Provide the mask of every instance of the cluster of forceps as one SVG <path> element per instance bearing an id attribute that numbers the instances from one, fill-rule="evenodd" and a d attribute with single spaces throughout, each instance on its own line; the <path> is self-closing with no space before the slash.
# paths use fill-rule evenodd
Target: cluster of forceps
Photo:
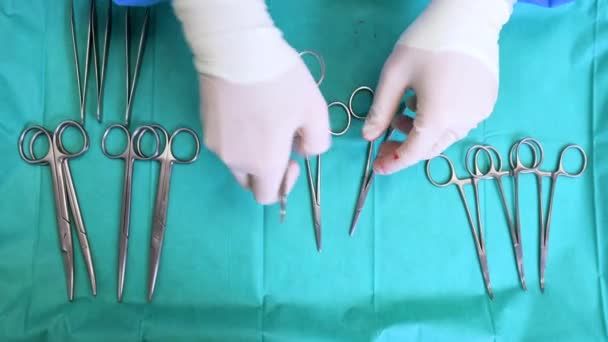
<path id="1" fill-rule="evenodd" d="M 510 170 L 503 170 L 503 161 L 499 152 L 495 147 L 488 145 L 474 145 L 468 149 L 465 160 L 468 177 L 461 178 L 457 177 L 454 165 L 448 157 L 443 154 L 427 162 L 426 173 L 429 180 L 434 186 L 441 187 L 456 186 L 465 208 L 469 225 L 472 233 L 486 289 L 490 298 L 494 297 L 491 285 L 480 205 L 479 191 L 478 187 L 481 180 L 493 179 L 496 183 L 509 229 L 517 269 L 522 289 L 527 290 L 524 272 L 524 265 L 522 247 L 519 199 L 519 187 L 521 174 L 532 174 L 536 177 L 539 215 L 540 241 L 539 280 L 541 292 L 545 290 L 545 273 L 552 213 L 557 180 L 561 176 L 572 178 L 580 177 L 585 171 L 587 166 L 587 155 L 581 146 L 573 144 L 565 146 L 560 154 L 557 168 L 553 171 L 546 171 L 540 170 L 544 160 L 544 151 L 540 142 L 533 138 L 526 138 L 515 143 L 509 151 L 509 160 Z M 431 167 L 432 161 L 442 159 L 446 161 L 450 172 L 449 178 L 444 182 L 437 181 L 432 175 Z M 564 165 L 567 151 L 575 151 L 579 153 L 582 160 L 580 168 L 575 172 L 567 171 Z M 514 202 L 514 217 L 512 217 L 504 187 L 503 180 L 506 176 L 513 178 Z M 465 185 L 472 185 L 476 207 L 476 225 L 465 192 Z M 551 182 L 546 217 L 544 212 L 542 182 L 543 178 L 549 178 Z M 522 148 L 529 150 L 532 155 L 532 162 L 527 165 L 522 157 Z"/>
<path id="2" fill-rule="evenodd" d="M 81 77 L 81 64 L 77 42 L 74 6 L 74 0 L 70 0 L 70 24 L 80 111 L 80 122 L 69 120 L 61 122 L 52 132 L 39 125 L 30 126 L 23 131 L 19 139 L 19 152 L 23 160 L 31 164 L 48 165 L 51 170 L 57 225 L 60 241 L 60 246 L 64 265 L 68 297 L 70 301 L 74 299 L 74 258 L 71 225 L 74 221 L 84 261 L 88 272 L 93 295 L 97 294 L 97 285 L 91 249 L 68 161 L 86 153 L 90 146 L 89 137 L 84 127 L 86 115 L 86 96 L 90 64 L 94 66 L 97 94 L 96 117 L 98 122 L 102 121 L 103 94 L 112 21 L 112 0 L 107 0 L 108 7 L 101 62 L 98 57 L 96 27 L 96 0 L 90 0 L 86 53 L 84 64 L 84 77 Z M 145 45 L 150 18 L 150 9 L 146 8 L 141 29 L 134 71 L 131 71 L 130 42 L 130 9 L 125 9 L 125 46 L 126 98 L 124 114 L 124 123 L 110 125 L 105 131 L 101 140 L 101 151 L 110 159 L 122 159 L 125 164 L 119 234 L 118 271 L 118 286 L 117 295 L 119 302 L 123 298 L 129 235 L 132 182 L 134 161 L 158 161 L 160 166 L 153 218 L 148 270 L 148 299 L 152 300 L 159 268 L 162 248 L 166 229 L 172 166 L 176 164 L 187 164 L 195 161 L 200 151 L 200 142 L 196 133 L 190 128 L 178 128 L 171 134 L 163 127 L 157 124 L 143 125 L 134 129 L 131 135 L 129 130 L 132 105 Z M 194 141 L 194 152 L 187 158 L 180 158 L 174 154 L 174 144 L 176 137 L 181 134 L 191 135 Z M 126 137 L 126 145 L 121 153 L 112 153 L 108 147 L 108 141 L 112 131 L 121 131 Z M 66 146 L 63 139 L 64 133 L 72 128 L 80 133 L 82 146 L 74 151 Z M 40 137 L 45 137 L 48 142 L 48 151 L 43 155 L 37 154 L 35 146 Z M 145 153 L 143 140 L 146 135 L 154 137 L 154 151 Z"/>
<path id="3" fill-rule="evenodd" d="M 314 177 L 309 155 L 304 157 L 311 200 L 313 219 L 313 223 L 316 247 L 319 252 L 322 248 L 322 229 L 321 206 L 321 177 L 322 171 L 321 154 L 316 157 L 316 175 Z M 358 196 L 349 231 L 349 235 L 353 235 L 355 231 L 368 194 L 373 182 L 374 176 L 374 172 L 372 168 L 372 161 L 375 142 L 371 140 L 368 144 L 366 162 L 364 172 L 362 177 Z M 328 109 L 335 107 L 341 108 L 346 116 L 346 123 L 344 127 L 338 130 L 330 129 L 330 134 L 334 136 L 341 136 L 347 133 L 351 126 L 352 118 L 363 121 L 367 118 L 367 114 L 358 113 L 354 108 L 355 99 L 358 95 L 366 92 L 373 97 L 374 91 L 371 87 L 365 86 L 360 86 L 351 93 L 349 100 L 348 105 L 343 102 L 335 101 L 328 104 Z M 320 70 L 320 74 L 317 82 L 317 86 L 321 85 L 325 77 L 326 67 L 325 63 L 321 55 L 316 52 L 309 50 L 300 52 L 301 57 L 308 55 L 313 56 L 319 64 Z M 286 206 L 287 196 L 283 191 L 281 194 L 281 222 L 283 221 L 286 213 Z M 388 140 L 394 130 L 391 126 L 384 134 L 384 141 Z M 401 113 L 406 107 L 402 105 L 397 112 Z"/>

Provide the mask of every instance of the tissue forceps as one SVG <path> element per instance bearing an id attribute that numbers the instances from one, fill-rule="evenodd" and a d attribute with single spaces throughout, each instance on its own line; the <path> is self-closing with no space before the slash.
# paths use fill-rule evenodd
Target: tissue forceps
<path id="1" fill-rule="evenodd" d="M 312 174 L 312 169 L 309 156 L 305 156 L 305 161 L 309 184 L 313 214 L 313 220 L 316 246 L 318 251 L 321 251 L 322 247 L 322 231 L 321 208 L 321 176 L 322 172 L 321 159 L 321 155 L 317 155 L 316 158 L 317 163 L 316 172 L 316 183 Z M 327 109 L 330 109 L 335 106 L 341 107 L 346 114 L 347 120 L 346 126 L 342 130 L 335 131 L 330 128 L 330 134 L 334 136 L 343 136 L 349 129 L 352 121 L 349 109 L 344 103 L 336 101 L 329 104 Z"/>
<path id="2" fill-rule="evenodd" d="M 490 299 L 495 298 L 492 291 L 485 244 L 484 233 L 480 210 L 480 204 L 478 188 L 479 177 L 471 176 L 468 178 L 457 178 L 454 166 L 451 160 L 444 153 L 438 156 L 428 161 L 426 165 L 426 172 L 428 180 L 435 186 L 442 188 L 454 185 L 458 188 L 459 193 L 466 211 L 467 217 L 473 237 L 481 269 L 484 282 Z M 449 179 L 443 183 L 435 180 L 432 176 L 431 167 L 432 161 L 437 159 L 443 159 L 447 162 L 450 173 Z M 469 184 L 473 186 L 475 202 L 477 211 L 477 229 L 467 200 L 464 187 Z"/>
<path id="3" fill-rule="evenodd" d="M 158 152 L 153 155 L 149 160 L 155 160 L 160 163 L 160 167 L 154 211 L 150 250 L 149 260 L 148 285 L 148 300 L 152 301 L 153 294 L 155 289 L 162 249 L 166 228 L 168 208 L 171 176 L 173 164 L 189 164 L 194 162 L 198 157 L 200 150 L 200 142 L 198 136 L 193 130 L 183 127 L 176 130 L 170 135 L 164 127 L 157 125 L 141 126 L 155 130 L 160 133 L 161 140 L 164 142 L 164 148 L 160 148 Z M 183 133 L 188 134 L 193 137 L 195 145 L 195 153 L 189 158 L 180 158 L 173 153 L 173 147 L 176 137 Z M 135 153 L 140 156 L 144 156 L 140 146 L 143 134 L 139 134 L 135 136 Z"/>
<path id="4" fill-rule="evenodd" d="M 513 170 L 515 194 L 516 225 L 520 226 L 519 207 L 519 193 L 518 178 L 520 173 L 531 173 L 536 176 L 539 213 L 540 243 L 540 261 L 539 259 L 540 286 L 541 292 L 544 292 L 545 280 L 546 261 L 548 248 L 549 236 L 555 190 L 558 178 L 561 176 L 572 178 L 578 178 L 585 172 L 587 165 L 587 154 L 581 146 L 573 144 L 568 145 L 562 149 L 559 159 L 557 169 L 551 172 L 541 171 L 540 168 L 544 159 L 544 151 L 542 146 L 538 140 L 531 138 L 526 138 L 512 146 L 510 153 L 510 163 Z M 569 150 L 575 150 L 579 152 L 582 159 L 582 167 L 576 172 L 570 172 L 565 169 L 564 163 L 565 155 Z M 542 197 L 542 177 L 550 177 L 551 183 L 547 215 L 545 219 Z M 525 166 L 521 159 L 520 152 L 522 146 L 528 146 L 532 152 L 534 161 L 531 167 Z"/>
<path id="5" fill-rule="evenodd" d="M 156 131 L 152 127 L 143 126 L 136 129 L 132 136 L 124 125 L 115 124 L 108 127 L 105 131 L 102 138 L 102 153 L 111 159 L 119 159 L 123 160 L 125 164 L 122 199 L 120 222 L 120 229 L 119 242 L 117 299 L 120 303 L 123 297 L 128 251 L 132 189 L 132 180 L 135 160 L 151 160 L 159 153 L 160 139 Z M 135 142 L 138 136 L 147 132 L 152 133 L 156 140 L 156 148 L 152 156 L 147 156 L 138 153 L 139 150 L 136 151 Z M 122 152 L 115 154 L 108 151 L 107 144 L 107 140 L 110 134 L 114 130 L 118 130 L 124 133 L 126 140 L 126 146 Z"/>
<path id="6" fill-rule="evenodd" d="M 126 90 L 125 126 L 129 128 L 133 101 L 142 60 L 145 48 L 145 44 L 147 37 L 150 15 L 150 8 L 148 7 L 145 9 L 143 21 L 140 34 L 139 42 L 133 74 L 131 76 L 130 55 L 130 10 L 127 6 L 125 13 L 125 58 Z"/>
<path id="7" fill-rule="evenodd" d="M 494 179 L 498 187 L 504 212 L 506 217 L 512 243 L 514 253 L 516 260 L 516 265 L 522 288 L 527 291 L 525 279 L 521 234 L 519 225 L 515 225 L 512 219 L 507 199 L 505 193 L 502 178 L 512 175 L 510 171 L 502 170 L 503 162 L 499 152 L 495 147 L 488 145 L 474 145 L 468 151 L 466 155 L 466 166 L 467 170 L 471 176 L 481 179 Z M 485 152 L 489 162 L 486 172 L 481 170 L 479 158 L 481 152 Z M 473 163 L 468 163 L 470 159 Z"/>
<path id="8" fill-rule="evenodd" d="M 92 293 L 96 296 L 96 280 L 92 256 L 89 243 L 68 161 L 73 158 L 79 157 L 89 149 L 89 141 L 87 133 L 81 125 L 75 121 L 68 120 L 60 123 L 52 133 L 43 127 L 36 125 L 25 129 L 19 137 L 19 152 L 22 159 L 29 164 L 50 166 L 53 187 L 57 225 L 64 267 L 68 298 L 72 302 L 74 294 L 74 257 L 70 217 L 74 220 L 82 254 L 88 272 Z M 81 133 L 83 141 L 81 149 L 75 152 L 69 152 L 63 143 L 63 133 L 70 127 L 75 128 Z M 34 145 L 39 136 L 45 136 L 49 145 L 48 152 L 42 157 L 35 156 Z M 33 133 L 29 141 L 29 157 L 24 150 L 24 143 L 29 133 Z"/>

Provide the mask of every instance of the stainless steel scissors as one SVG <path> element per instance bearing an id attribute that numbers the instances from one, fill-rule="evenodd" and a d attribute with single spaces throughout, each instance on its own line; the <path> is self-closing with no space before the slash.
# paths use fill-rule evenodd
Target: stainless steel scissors
<path id="1" fill-rule="evenodd" d="M 495 147 L 488 145 L 474 145 L 469 149 L 465 158 L 467 170 L 471 176 L 480 179 L 494 179 L 498 187 L 504 212 L 507 220 L 509 230 L 516 262 L 517 269 L 521 285 L 525 291 L 527 289 L 524 272 L 524 268 L 521 233 L 519 225 L 515 225 L 512 219 L 507 199 L 505 193 L 503 183 L 503 177 L 510 176 L 511 172 L 507 170 L 503 170 L 503 160 L 498 151 Z M 485 170 L 480 166 L 480 156 L 482 152 L 486 154 L 489 164 Z"/>
<path id="2" fill-rule="evenodd" d="M 159 161 L 160 167 L 156 197 L 155 203 L 149 261 L 148 286 L 148 300 L 151 301 L 154 293 L 166 228 L 169 198 L 171 176 L 173 164 L 189 164 L 194 162 L 198 157 L 200 150 L 200 142 L 196 133 L 192 130 L 188 128 L 178 128 L 171 136 L 163 126 L 155 125 L 141 126 L 148 127 L 153 129 L 160 133 L 161 140 L 164 142 L 164 148 L 160 148 L 159 152 L 154 154 L 152 160 Z M 180 158 L 174 154 L 173 147 L 175 139 L 181 133 L 189 134 L 193 137 L 195 145 L 195 152 L 190 158 L 184 159 Z M 135 137 L 135 148 L 138 155 L 143 156 L 140 146 L 142 140 L 143 134 L 137 134 Z"/>
<path id="3" fill-rule="evenodd" d="M 540 289 L 544 293 L 545 281 L 545 275 L 549 236 L 555 190 L 558 178 L 561 176 L 572 178 L 580 177 L 585 171 L 587 166 L 587 154 L 581 146 L 573 144 L 567 145 L 561 152 L 556 170 L 552 172 L 542 171 L 540 169 L 544 159 L 544 153 L 543 148 L 538 140 L 531 138 L 526 138 L 513 145 L 510 154 L 510 162 L 514 179 L 515 199 L 515 214 L 516 225 L 519 229 L 520 224 L 519 207 L 519 184 L 518 179 L 520 174 L 525 173 L 531 173 L 536 176 L 537 184 L 539 207 L 540 249 Z M 565 169 L 564 164 L 564 160 L 566 153 L 571 150 L 579 151 L 582 161 L 582 165 L 578 172 L 570 172 Z M 544 208 L 542 198 L 542 177 L 550 177 L 551 183 L 547 215 L 545 221 Z M 533 156 L 533 161 L 532 166 L 526 166 L 523 162 L 520 155 L 522 146 L 526 146 L 530 148 Z"/>
<path id="4" fill-rule="evenodd" d="M 129 7 L 125 10 L 125 49 L 126 95 L 125 126 L 129 128 L 133 101 L 142 60 L 145 48 L 150 17 L 150 9 L 148 6 L 145 10 L 144 17 L 140 33 L 139 43 L 136 58 L 136 60 L 132 76 L 131 77 L 130 44 L 130 18 L 131 16 Z"/>
<path id="5" fill-rule="evenodd" d="M 96 117 L 98 122 L 101 122 L 103 118 L 102 107 L 103 109 L 103 96 L 105 81 L 107 61 L 109 50 L 110 37 L 112 24 L 112 0 L 107 0 L 108 5 L 107 10 L 107 14 L 102 45 L 103 50 L 101 52 L 101 61 L 99 61 L 97 45 L 97 20 L 95 0 L 91 0 L 91 7 L 92 11 L 91 16 L 91 35 L 93 54 L 94 69 L 96 82 L 97 94 L 97 98 Z M 101 66 L 97 65 L 101 62 Z"/>
<path id="6" fill-rule="evenodd" d="M 88 273 L 93 295 L 96 295 L 96 281 L 94 267 L 90 248 L 71 173 L 68 160 L 82 155 L 89 149 L 89 141 L 87 133 L 79 123 L 70 120 L 61 122 L 53 132 L 48 131 L 44 127 L 36 125 L 28 128 L 23 131 L 19 139 L 19 152 L 23 160 L 29 164 L 46 165 L 50 166 L 53 185 L 57 225 L 66 278 L 67 290 L 69 301 L 73 300 L 74 292 L 74 260 L 70 213 L 75 223 L 81 250 Z M 69 128 L 76 128 L 82 136 L 83 146 L 76 152 L 71 152 L 66 149 L 62 139 L 64 132 Z M 37 138 L 44 135 L 48 140 L 49 148 L 47 153 L 42 158 L 35 155 L 34 146 Z M 25 151 L 24 145 L 26 138 L 32 132 L 29 142 L 29 156 Z"/>
<path id="7" fill-rule="evenodd" d="M 322 170 L 321 155 L 317 155 L 316 158 L 317 163 L 316 174 L 316 183 L 312 174 L 312 170 L 309 157 L 305 155 L 305 161 L 309 184 L 313 214 L 313 220 L 316 245 L 319 252 L 322 248 L 322 230 L 321 207 L 321 178 Z M 331 135 L 336 136 L 341 136 L 345 134 L 350 127 L 352 119 L 348 108 L 344 103 L 336 101 L 329 104 L 327 108 L 331 108 L 335 106 L 341 107 L 346 114 L 347 120 L 346 126 L 342 130 L 335 131 L 330 128 Z"/>
<path id="8" fill-rule="evenodd" d="M 124 125 L 116 124 L 108 127 L 105 131 L 102 138 L 102 151 L 109 159 L 120 159 L 124 161 L 125 165 L 120 222 L 119 249 L 118 264 L 118 278 L 117 297 L 119 302 L 122 301 L 125 281 L 128 250 L 132 189 L 132 178 L 135 160 L 152 160 L 159 154 L 160 138 L 157 133 L 153 128 L 145 126 L 140 127 L 135 130 L 132 136 Z M 147 132 L 153 134 L 156 140 L 156 149 L 151 156 L 145 156 L 135 145 L 138 136 Z M 115 154 L 110 152 L 107 147 L 107 140 L 113 130 L 122 131 L 126 138 L 126 145 L 122 152 Z"/>
<path id="9" fill-rule="evenodd" d="M 480 178 L 472 175 L 468 178 L 457 178 L 454 166 L 450 159 L 446 155 L 442 154 L 428 161 L 426 165 L 426 171 L 427 177 L 432 184 L 437 187 L 447 187 L 453 185 L 457 187 L 465 208 L 468 220 L 473 237 L 486 289 L 490 298 L 493 299 L 493 295 L 488 266 L 483 226 L 481 218 L 478 185 Z M 431 168 L 431 162 L 436 159 L 444 159 L 448 164 L 450 172 L 450 176 L 448 180 L 442 183 L 437 181 L 432 177 Z M 475 201 L 477 212 L 477 228 L 476 228 L 465 193 L 464 187 L 469 184 L 473 186 Z"/>
<path id="10" fill-rule="evenodd" d="M 365 204 L 365 202 L 373 181 L 375 173 L 372 168 L 372 159 L 375 141 L 370 141 L 368 144 L 366 164 L 362 178 L 358 197 L 349 232 L 351 236 L 354 234 L 362 210 Z M 373 98 L 374 93 L 373 89 L 367 86 L 362 86 L 352 91 L 349 101 L 349 109 L 350 113 L 355 119 L 364 120 L 367 118 L 367 114 L 365 115 L 358 114 L 354 109 L 353 103 L 356 96 L 359 92 L 369 92 Z M 391 125 L 387 130 L 384 136 L 383 142 L 386 142 L 391 136 L 394 130 L 394 129 Z M 401 104 L 397 113 L 403 112 L 405 105 Z"/>

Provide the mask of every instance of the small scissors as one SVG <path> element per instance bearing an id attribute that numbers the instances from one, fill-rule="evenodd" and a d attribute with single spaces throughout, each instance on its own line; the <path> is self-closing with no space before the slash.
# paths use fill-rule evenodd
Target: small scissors
<path id="1" fill-rule="evenodd" d="M 454 166 L 450 159 L 446 155 L 442 154 L 428 161 L 426 167 L 426 171 L 427 177 L 432 184 L 437 187 L 447 187 L 454 184 L 458 189 L 459 193 L 464 205 L 477 252 L 485 285 L 490 299 L 494 298 L 492 290 L 488 266 L 485 242 L 484 237 L 484 232 L 481 218 L 479 194 L 478 189 L 478 182 L 482 178 L 472 175 L 468 178 L 457 178 Z M 450 176 L 448 180 L 442 183 L 435 180 L 432 176 L 430 165 L 434 159 L 443 159 L 447 161 L 450 172 Z M 465 193 L 464 187 L 469 184 L 473 186 L 475 200 L 477 212 L 477 228 L 476 228 Z"/>
<path id="2" fill-rule="evenodd" d="M 313 213 L 315 238 L 317 249 L 320 252 L 322 248 L 322 242 L 321 235 L 322 231 L 321 227 L 321 176 L 322 172 L 321 161 L 321 154 L 316 157 L 317 161 L 316 180 L 315 183 L 312 173 L 309 156 L 305 156 L 306 168 L 309 182 L 309 186 L 311 197 Z M 345 127 L 338 131 L 330 130 L 331 135 L 336 136 L 342 136 L 349 130 L 352 119 L 348 108 L 344 103 L 335 101 L 329 104 L 328 107 L 330 109 L 335 106 L 341 107 L 346 114 L 347 119 L 347 123 Z"/>
<path id="3" fill-rule="evenodd" d="M 531 173 L 535 175 L 537 180 L 537 185 L 539 205 L 540 247 L 540 286 L 541 292 L 544 292 L 546 262 L 552 211 L 557 180 L 561 176 L 572 178 L 578 178 L 585 172 L 587 165 L 587 154 L 581 146 L 573 144 L 568 145 L 561 151 L 558 164 L 556 171 L 550 172 L 539 170 L 544 158 L 544 153 L 543 148 L 538 140 L 531 138 L 525 138 L 513 146 L 510 152 L 510 163 L 512 170 L 512 174 L 514 178 L 516 223 L 518 230 L 520 225 L 519 204 L 519 187 L 518 179 L 520 174 L 525 173 Z M 575 150 L 579 152 L 582 159 L 582 167 L 576 172 L 570 172 L 565 169 L 564 164 L 564 160 L 566 153 L 570 150 Z M 551 181 L 548 210 L 546 219 L 545 221 L 544 208 L 542 198 L 542 177 L 549 177 Z M 520 157 L 521 149 L 522 146 L 528 146 L 532 152 L 533 158 L 532 167 L 525 166 Z"/>
<path id="4" fill-rule="evenodd" d="M 115 124 L 108 127 L 105 131 L 102 138 L 102 151 L 109 159 L 122 159 L 125 163 L 125 170 L 124 174 L 120 226 L 118 268 L 118 278 L 117 297 L 119 302 L 122 301 L 123 295 L 126 269 L 128 250 L 132 189 L 132 179 L 134 164 L 135 160 L 152 160 L 159 154 L 160 138 L 156 131 L 152 127 L 143 126 L 136 129 L 132 137 L 125 125 Z M 122 153 L 114 154 L 108 151 L 106 143 L 109 135 L 114 130 L 118 130 L 123 132 L 126 137 L 126 145 Z M 135 145 L 138 136 L 147 132 L 152 133 L 156 140 L 156 149 L 153 155 L 149 156 L 145 156 Z"/>
<path id="5" fill-rule="evenodd" d="M 502 170 L 503 162 L 499 152 L 495 147 L 487 145 L 474 145 L 468 151 L 466 157 L 466 166 L 467 170 L 471 176 L 481 179 L 494 179 L 497 184 L 501 198 L 501 200 L 506 217 L 509 229 L 516 261 L 517 270 L 519 275 L 521 285 L 524 290 L 527 289 L 525 280 L 524 269 L 521 234 L 519 224 L 515 225 L 512 219 L 504 189 L 502 177 L 511 176 L 511 172 L 506 170 Z M 481 168 L 479 159 L 481 151 L 485 153 L 489 161 L 489 165 L 484 173 Z"/>
<path id="6" fill-rule="evenodd" d="M 150 248 L 148 282 L 148 300 L 151 301 L 154 293 L 158 272 L 163 242 L 165 234 L 167 219 L 172 168 L 173 164 L 189 164 L 194 162 L 198 157 L 200 150 L 200 142 L 196 133 L 191 129 L 182 127 L 174 131 L 170 136 L 166 129 L 158 125 L 149 125 L 144 127 L 155 130 L 160 133 L 165 147 L 148 159 L 160 161 L 160 167 L 154 212 L 151 242 Z M 195 145 L 195 152 L 190 158 L 184 159 L 177 157 L 173 152 L 173 147 L 176 137 L 183 132 L 193 137 Z M 141 151 L 141 142 L 144 135 L 143 132 L 134 135 L 135 143 L 135 152 L 140 156 L 145 155 Z"/>
<path id="7" fill-rule="evenodd" d="M 71 173 L 68 160 L 82 155 L 89 149 L 89 138 L 81 124 L 70 120 L 61 122 L 52 133 L 43 127 L 36 125 L 25 129 L 19 137 L 19 152 L 23 160 L 29 164 L 48 165 L 51 171 L 54 193 L 57 224 L 66 278 L 68 297 L 72 302 L 74 294 L 74 261 L 70 213 L 75 222 L 77 232 L 81 250 L 88 273 L 93 295 L 96 296 L 96 280 L 91 252 Z M 76 152 L 71 152 L 64 146 L 62 138 L 65 131 L 70 127 L 75 128 L 82 134 L 83 146 Z M 48 152 L 43 157 L 37 157 L 34 152 L 34 146 L 36 139 L 41 136 L 45 136 L 49 144 Z M 24 149 L 24 145 L 26 138 L 30 133 L 34 133 L 29 140 L 29 156 Z"/>

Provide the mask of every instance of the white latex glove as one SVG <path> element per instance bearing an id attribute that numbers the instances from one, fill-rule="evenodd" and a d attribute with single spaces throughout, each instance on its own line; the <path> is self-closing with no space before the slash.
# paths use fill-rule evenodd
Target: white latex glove
<path id="1" fill-rule="evenodd" d="M 177 16 L 181 20 L 186 37 L 193 51 L 200 81 L 201 107 L 205 144 L 212 151 L 229 167 L 236 179 L 242 186 L 252 191 L 256 200 L 262 204 L 275 203 L 279 198 L 279 192 L 284 178 L 287 194 L 291 191 L 299 174 L 299 165 L 290 158 L 295 139 L 296 148 L 301 154 L 314 155 L 324 153 L 330 146 L 329 122 L 327 105 L 318 88 L 315 81 L 297 52 L 283 39 L 282 34 L 274 25 L 263 0 L 174 0 L 173 5 Z"/>
<path id="2" fill-rule="evenodd" d="M 403 143 L 392 141 L 384 143 L 374 164 L 374 170 L 380 174 L 389 174 L 408 167 L 421 161 L 431 159 L 465 136 L 492 112 L 497 99 L 499 79 L 498 39 L 500 31 L 511 15 L 514 0 L 433 0 L 428 7 L 402 35 L 384 66 L 371 110 L 363 130 L 363 137 L 368 140 L 375 140 L 386 130 L 393 120 L 395 111 L 405 91 L 413 88 L 417 97 L 417 111 L 415 120 L 401 115 L 395 118 L 393 125 L 408 135 Z"/>

